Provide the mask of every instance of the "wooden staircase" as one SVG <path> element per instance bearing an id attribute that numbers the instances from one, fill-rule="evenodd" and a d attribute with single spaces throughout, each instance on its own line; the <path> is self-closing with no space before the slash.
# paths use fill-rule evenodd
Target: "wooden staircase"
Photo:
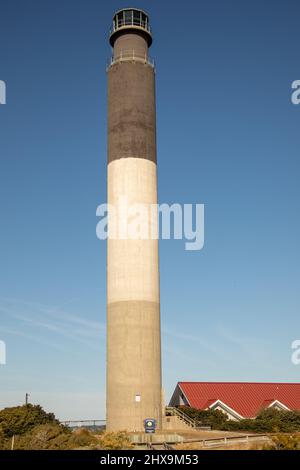
<path id="1" fill-rule="evenodd" d="M 178 408 L 172 407 L 166 407 L 165 412 L 164 423 L 163 427 L 166 429 L 179 430 L 190 430 L 196 428 L 196 424 L 194 420 L 188 416 L 188 415 Z"/>

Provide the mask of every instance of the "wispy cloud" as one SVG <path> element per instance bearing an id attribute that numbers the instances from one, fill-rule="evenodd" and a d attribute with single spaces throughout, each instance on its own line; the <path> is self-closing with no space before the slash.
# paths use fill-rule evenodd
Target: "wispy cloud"
<path id="1" fill-rule="evenodd" d="M 66 350 L 59 345 L 58 345 L 50 341 L 50 342 L 45 339 L 41 339 L 36 335 L 31 335 L 15 329 L 7 328 L 1 325 L 0 326 L 0 333 L 2 334 L 6 334 L 16 336 L 27 339 L 28 340 L 36 342 L 43 345 L 43 346 L 47 345 L 61 352 L 65 351 Z"/>
<path id="2" fill-rule="evenodd" d="M 229 346 L 235 353 L 235 363 L 242 363 L 246 366 L 259 366 L 260 370 L 262 368 L 269 372 L 271 371 L 278 372 L 277 368 L 273 366 L 273 362 L 272 351 L 273 353 L 272 343 L 267 339 L 261 336 L 256 335 L 254 336 L 246 335 L 245 332 L 238 331 L 235 327 L 228 325 L 219 325 L 215 328 L 219 338 L 221 338 L 222 342 L 224 348 Z"/>
<path id="3" fill-rule="evenodd" d="M 172 362 L 173 358 L 176 360 L 176 358 L 182 359 L 184 361 L 188 364 L 194 364 L 197 366 L 196 371 L 201 370 L 203 367 L 210 368 L 213 366 L 213 361 L 209 360 L 206 355 L 188 353 L 178 349 L 178 348 L 171 347 L 165 346 L 163 344 L 162 351 L 163 349 L 163 354 L 168 357 L 168 362 Z"/>
<path id="4" fill-rule="evenodd" d="M 210 333 L 210 339 L 204 339 L 204 336 L 208 337 L 207 336 L 202 329 L 199 331 L 199 335 L 181 332 L 177 332 L 169 329 L 163 328 L 162 333 L 167 336 L 177 339 L 181 340 L 187 344 L 194 343 L 193 350 L 195 349 L 195 343 L 201 351 L 205 354 L 209 354 L 210 358 L 212 356 L 223 359 L 226 358 L 226 351 L 218 346 L 217 335 L 213 332 Z"/>
<path id="5" fill-rule="evenodd" d="M 0 329 L 4 332 L 5 323 L 3 317 L 4 314 L 8 322 L 13 318 L 17 321 L 17 330 L 14 322 L 14 330 L 6 328 L 7 333 L 18 335 L 33 340 L 47 344 L 47 340 L 43 337 L 37 335 L 24 333 L 25 326 L 29 325 L 40 332 L 48 333 L 48 337 L 55 339 L 61 336 L 70 340 L 78 342 L 92 349 L 97 350 L 99 345 L 99 339 L 104 337 L 105 325 L 99 321 L 94 321 L 64 310 L 59 306 L 51 306 L 39 303 L 9 298 L 0 298 L 0 310 L 2 318 Z M 54 343 L 48 341 L 48 346 L 57 347 Z M 63 303 L 64 307 L 68 302 Z"/>

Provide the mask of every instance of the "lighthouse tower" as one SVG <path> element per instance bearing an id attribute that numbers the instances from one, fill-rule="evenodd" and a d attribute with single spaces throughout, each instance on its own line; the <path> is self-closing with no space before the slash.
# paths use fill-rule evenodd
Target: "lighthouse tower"
<path id="1" fill-rule="evenodd" d="M 119 238 L 109 234 L 107 260 L 107 430 L 115 430 L 142 431 L 145 418 L 155 418 L 160 429 L 162 417 L 160 308 L 158 242 L 156 237 L 127 237 Z M 124 199 L 128 207 L 139 205 L 148 208 L 157 203 L 156 123 L 155 82 L 155 69 L 148 56 L 148 50 L 152 42 L 151 31 L 147 14 L 141 10 L 127 7 L 114 14 L 110 40 L 113 51 L 111 62 L 108 68 L 108 204 L 117 208 Z M 119 210 L 118 217 L 125 215 Z M 152 226 L 158 222 L 152 219 Z"/>

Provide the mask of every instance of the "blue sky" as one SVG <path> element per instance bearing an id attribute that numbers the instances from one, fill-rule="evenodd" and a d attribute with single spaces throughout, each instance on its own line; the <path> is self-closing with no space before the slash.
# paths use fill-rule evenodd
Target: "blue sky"
<path id="1" fill-rule="evenodd" d="M 156 60 L 159 188 L 159 202 L 204 203 L 206 212 L 205 245 L 202 251 L 185 251 L 183 241 L 162 241 L 160 245 L 163 348 L 163 377 L 166 401 L 178 380 L 300 381 L 300 368 L 291 364 L 291 342 L 300 337 L 299 295 L 300 239 L 299 138 L 300 106 L 291 105 L 291 83 L 299 77 L 299 4 L 297 0 L 267 1 L 251 0 L 179 1 L 141 0 L 134 5 L 149 12 L 154 33 L 151 55 Z M 40 403 L 63 419 L 103 418 L 105 414 L 105 274 L 106 245 L 96 238 L 96 206 L 106 200 L 106 65 L 110 55 L 108 32 L 114 11 L 128 5 L 122 1 L 101 2 L 97 0 L 2 0 L 0 8 L 0 79 L 7 83 L 7 104 L 0 107 L 0 206 L 1 220 L 0 243 L 0 338 L 7 344 L 7 366 L 0 366 L 0 408 L 22 402 L 27 391 L 33 403 Z"/>

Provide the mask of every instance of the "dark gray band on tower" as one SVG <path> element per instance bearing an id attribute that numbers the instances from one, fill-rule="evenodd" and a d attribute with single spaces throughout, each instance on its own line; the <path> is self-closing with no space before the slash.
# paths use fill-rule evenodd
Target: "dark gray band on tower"
<path id="1" fill-rule="evenodd" d="M 108 72 L 108 100 L 109 104 L 108 115 L 108 163 L 117 159 L 124 158 L 142 158 L 147 159 L 156 163 L 156 120 L 155 97 L 155 75 L 154 68 L 149 64 L 136 61 L 128 61 L 126 62 L 118 62 L 109 67 Z"/>

